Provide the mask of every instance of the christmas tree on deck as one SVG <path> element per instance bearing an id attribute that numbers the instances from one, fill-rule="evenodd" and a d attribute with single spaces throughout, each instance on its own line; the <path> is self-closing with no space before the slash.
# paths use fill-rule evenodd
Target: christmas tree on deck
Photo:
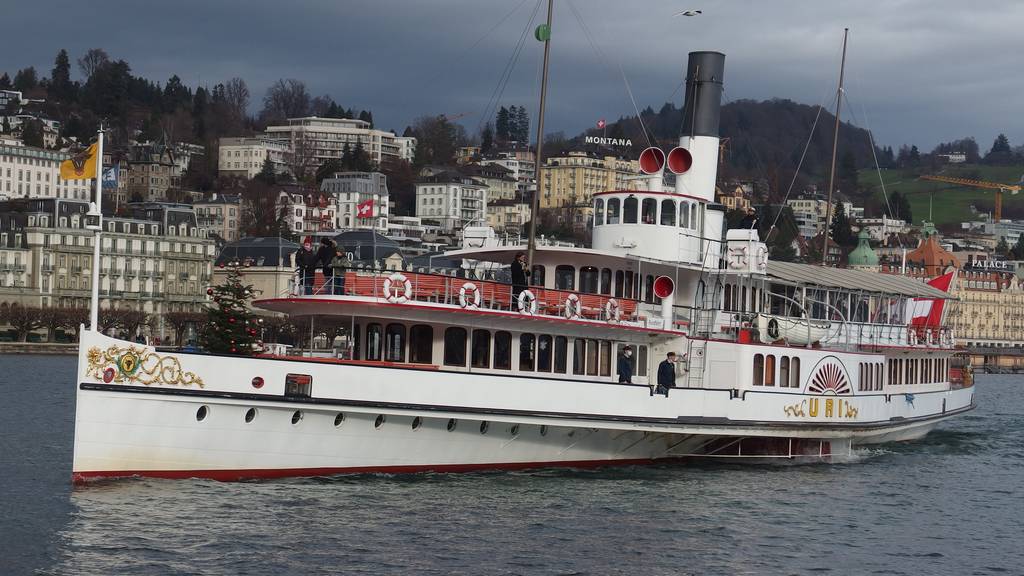
<path id="1" fill-rule="evenodd" d="M 207 326 L 200 334 L 200 341 L 203 348 L 209 352 L 229 354 L 250 355 L 261 351 L 262 342 L 257 341 L 257 323 L 248 305 L 254 294 L 253 285 L 243 284 L 242 266 L 237 260 L 221 266 L 227 270 L 227 276 L 223 283 L 210 287 L 206 292 L 213 298 L 213 303 L 206 308 Z"/>

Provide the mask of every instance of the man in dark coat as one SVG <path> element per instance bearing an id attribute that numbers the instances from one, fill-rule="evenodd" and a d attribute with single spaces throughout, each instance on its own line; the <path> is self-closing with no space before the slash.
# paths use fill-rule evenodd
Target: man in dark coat
<path id="1" fill-rule="evenodd" d="M 333 272 L 332 261 L 335 255 L 336 249 L 334 243 L 330 238 L 322 237 L 320 241 L 320 245 L 317 251 L 317 260 L 322 269 L 324 280 L 324 285 L 328 287 L 326 292 L 330 294 L 330 288 L 332 285 L 332 278 Z"/>
<path id="2" fill-rule="evenodd" d="M 676 360 L 676 352 L 668 352 L 666 360 L 662 361 L 659 365 L 657 376 L 657 394 L 664 394 L 667 398 L 669 389 L 675 387 L 675 369 L 674 364 Z"/>
<path id="3" fill-rule="evenodd" d="M 307 239 L 300 250 L 295 253 L 295 263 L 300 274 L 300 279 L 303 289 L 302 293 L 308 295 L 312 294 L 316 268 L 320 261 L 317 256 L 317 253 L 312 250 L 312 245 L 311 241 Z"/>
<path id="4" fill-rule="evenodd" d="M 526 255 L 522 252 L 518 252 L 511 266 L 512 294 L 512 305 L 515 306 L 518 295 L 528 288 L 528 279 L 530 272 L 526 259 Z"/>
<path id="5" fill-rule="evenodd" d="M 631 383 L 632 378 L 634 371 L 634 362 L 632 358 L 632 349 L 627 347 L 622 352 L 618 360 L 617 374 L 618 374 L 618 383 Z"/>

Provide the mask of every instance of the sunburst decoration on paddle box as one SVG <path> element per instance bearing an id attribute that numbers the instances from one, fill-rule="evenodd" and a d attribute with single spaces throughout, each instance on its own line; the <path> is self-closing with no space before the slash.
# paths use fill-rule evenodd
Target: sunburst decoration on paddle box
<path id="1" fill-rule="evenodd" d="M 205 387 L 202 379 L 193 373 L 183 370 L 178 359 L 172 356 L 164 356 L 143 348 L 115 345 L 102 350 L 98 347 L 93 347 L 88 350 L 87 357 L 88 364 L 87 375 L 107 383 L 121 383 L 151 385 L 156 384 L 174 386 L 192 386 Z"/>
<path id="2" fill-rule="evenodd" d="M 807 388 L 808 393 L 840 395 L 852 394 L 852 388 L 843 366 L 833 355 L 820 361 Z"/>

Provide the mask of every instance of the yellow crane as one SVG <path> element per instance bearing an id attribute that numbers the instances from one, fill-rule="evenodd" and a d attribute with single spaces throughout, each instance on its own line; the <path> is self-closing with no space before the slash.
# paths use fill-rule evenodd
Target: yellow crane
<path id="1" fill-rule="evenodd" d="M 926 180 L 956 184 L 963 186 L 995 190 L 994 220 L 997 222 L 1001 221 L 1003 192 L 1008 192 L 1012 194 L 1016 194 L 1021 191 L 1022 187 L 1020 184 L 1014 185 L 971 179 L 939 175 L 923 175 L 919 178 Z"/>

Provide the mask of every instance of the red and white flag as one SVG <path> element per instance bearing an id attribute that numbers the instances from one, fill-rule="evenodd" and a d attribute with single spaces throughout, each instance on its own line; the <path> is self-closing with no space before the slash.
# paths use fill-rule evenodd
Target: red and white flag
<path id="1" fill-rule="evenodd" d="M 373 217 L 374 201 L 373 199 L 369 199 L 357 205 L 357 217 L 362 218 L 368 218 Z"/>
<path id="2" fill-rule="evenodd" d="M 938 328 L 941 324 L 945 300 L 939 299 L 918 298 L 911 301 L 908 311 L 911 325 L 920 328 Z M 939 276 L 929 281 L 928 285 L 944 292 L 949 292 L 956 271 L 952 271 L 946 274 Z"/>
<path id="3" fill-rule="evenodd" d="M 605 119 L 599 119 L 596 125 L 598 129 L 603 129 L 606 127 L 606 123 Z"/>

